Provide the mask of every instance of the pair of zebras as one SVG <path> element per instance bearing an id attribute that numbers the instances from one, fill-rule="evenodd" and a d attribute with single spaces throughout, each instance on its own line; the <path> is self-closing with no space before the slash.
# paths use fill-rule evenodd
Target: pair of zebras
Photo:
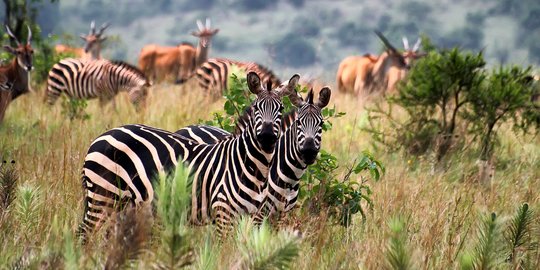
<path id="1" fill-rule="evenodd" d="M 127 125 L 109 130 L 97 138 L 91 145 L 84 162 L 82 180 L 85 190 L 84 215 L 80 230 L 83 239 L 109 216 L 118 206 L 151 204 L 154 198 L 153 185 L 158 172 L 171 172 L 180 164 L 186 166 L 192 180 L 192 197 L 189 218 L 192 224 L 203 224 L 215 221 L 220 235 L 227 231 L 234 217 L 244 214 L 256 216 L 257 221 L 267 215 L 284 213 L 292 209 L 297 199 L 300 179 L 307 167 L 314 162 L 320 149 L 323 123 L 322 109 L 329 103 L 331 91 L 327 86 L 320 91 L 319 100 L 315 102 L 313 90 L 309 92 L 305 101 L 295 90 L 300 77 L 296 74 L 287 82 L 273 88 L 269 82 L 265 87 L 257 73 L 251 72 L 247 74 L 248 89 L 257 97 L 237 121 L 236 131 L 232 134 L 215 127 L 200 125 L 189 126 L 173 133 L 168 131 L 143 125 Z M 296 108 L 292 113 L 282 116 L 283 107 L 283 96 L 288 96 Z"/>
<path id="2" fill-rule="evenodd" d="M 53 66 L 49 73 L 47 84 L 47 102 L 52 105 L 63 92 L 70 98 L 83 99 L 99 98 L 102 105 L 112 100 L 119 91 L 124 91 L 128 92 L 131 102 L 137 105 L 145 102 L 149 87 L 151 83 L 139 69 L 122 61 L 112 61 L 101 59 L 97 60 L 68 58 L 62 60 Z M 227 87 L 229 77 L 233 65 L 247 72 L 252 71 L 257 72 L 263 81 L 270 81 L 274 87 L 282 82 L 269 70 L 255 63 L 247 63 L 224 59 L 209 59 L 198 68 L 195 75 L 203 91 L 214 96 L 220 96 Z"/>

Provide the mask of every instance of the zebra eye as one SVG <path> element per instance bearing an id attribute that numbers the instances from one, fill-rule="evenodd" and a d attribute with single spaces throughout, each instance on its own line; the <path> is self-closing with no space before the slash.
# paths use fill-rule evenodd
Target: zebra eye
<path id="1" fill-rule="evenodd" d="M 282 104 L 279 109 L 280 112 L 284 110 L 284 106 Z"/>

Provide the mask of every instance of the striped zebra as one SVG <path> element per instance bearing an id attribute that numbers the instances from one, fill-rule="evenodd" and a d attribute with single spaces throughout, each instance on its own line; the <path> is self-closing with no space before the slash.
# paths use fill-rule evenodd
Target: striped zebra
<path id="1" fill-rule="evenodd" d="M 298 95 L 288 95 L 297 109 L 289 114 L 283 116 L 282 125 L 283 132 L 278 140 L 273 158 L 267 176 L 268 184 L 264 194 L 264 200 L 255 218 L 256 222 L 260 222 L 264 218 L 276 215 L 280 223 L 285 213 L 291 211 L 297 203 L 300 179 L 309 165 L 313 164 L 320 150 L 322 137 L 322 127 L 324 120 L 321 110 L 328 105 L 331 95 L 331 89 L 323 86 L 319 94 L 319 101 L 315 103 L 313 89 L 309 92 L 305 101 Z M 216 143 L 233 135 L 219 128 L 198 125 L 189 127 L 176 132 L 181 135 L 190 138 L 200 143 Z"/>
<path id="2" fill-rule="evenodd" d="M 119 91 L 127 91 L 129 96 L 130 101 L 136 105 L 140 103 L 144 104 L 150 83 L 143 73 L 135 67 L 127 63 L 120 61 L 111 61 L 102 59 L 96 60 L 76 59 L 68 58 L 62 60 L 53 66 L 49 73 L 47 83 L 47 102 L 52 106 L 62 93 L 73 99 L 86 99 L 99 98 L 100 102 L 102 106 L 109 102 Z"/>
<path id="3" fill-rule="evenodd" d="M 232 72 L 235 68 L 247 73 L 252 71 L 257 73 L 263 82 L 271 81 L 273 88 L 281 85 L 280 79 L 269 69 L 263 66 L 253 62 L 242 62 L 221 58 L 212 58 L 201 64 L 195 72 L 195 77 L 199 85 L 205 92 L 210 94 L 215 97 L 221 96 L 228 87 L 228 81 Z"/>
<path id="4" fill-rule="evenodd" d="M 178 160 L 186 166 L 193 180 L 191 207 L 189 217 L 193 224 L 205 224 L 211 221 L 217 221 L 219 235 L 223 235 L 231 224 L 231 218 L 243 213 L 255 213 L 263 199 L 262 193 L 266 187 L 266 176 L 276 143 L 281 131 L 282 91 L 273 91 L 269 85 L 264 89 L 257 74 L 251 71 L 247 76 L 250 91 L 258 96 L 239 120 L 242 124 L 242 131 L 237 134 L 215 144 L 199 144 L 194 140 L 178 134 L 155 128 L 142 125 L 128 125 L 109 130 L 94 140 L 89 149 L 84 163 L 82 180 L 85 191 L 85 210 L 80 232 L 83 242 L 90 231 L 102 223 L 116 206 L 148 204 L 153 201 L 154 195 L 152 183 L 159 171 L 171 172 L 178 164 Z"/>

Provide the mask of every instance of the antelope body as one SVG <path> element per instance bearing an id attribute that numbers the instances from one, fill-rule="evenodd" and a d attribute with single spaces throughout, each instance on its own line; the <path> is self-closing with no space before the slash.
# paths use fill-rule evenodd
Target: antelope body
<path id="1" fill-rule="evenodd" d="M 402 54 L 393 46 L 388 41 L 380 32 L 376 31 L 377 36 L 382 40 L 386 48 L 384 52 L 378 56 L 368 54 L 361 56 L 353 56 L 345 58 L 340 64 L 336 78 L 339 92 L 349 92 L 364 99 L 372 95 L 391 93 L 395 90 L 396 84 L 405 77 L 413 61 L 425 54 L 417 53 L 420 45 L 420 38 L 416 43 L 411 50 L 409 49 L 408 40 L 403 37 L 403 42 L 405 50 Z"/>
<path id="2" fill-rule="evenodd" d="M 12 100 L 16 99 L 17 97 L 30 91 L 29 82 L 29 73 L 33 68 L 32 60 L 33 56 L 33 49 L 31 46 L 32 31 L 28 26 L 28 35 L 26 44 L 21 44 L 11 31 L 7 25 L 6 27 L 7 33 L 15 41 L 18 47 L 14 48 L 8 45 L 4 45 L 4 50 L 16 56 L 8 65 L 0 66 L 0 74 L 2 78 L 3 84 L 10 88 L 8 91 L 0 91 L 0 122 L 2 121 L 8 106 Z"/>
<path id="3" fill-rule="evenodd" d="M 199 30 L 191 33 L 200 39 L 196 48 L 190 44 L 186 43 L 182 43 L 174 47 L 166 47 L 153 44 L 147 45 L 142 48 L 139 58 L 139 68 L 150 78 L 157 81 L 168 80 L 172 78 L 175 83 L 182 83 L 191 77 L 198 66 L 207 60 L 211 39 L 220 29 L 210 29 L 210 20 L 207 19 L 205 27 L 201 21 L 197 21 Z"/>

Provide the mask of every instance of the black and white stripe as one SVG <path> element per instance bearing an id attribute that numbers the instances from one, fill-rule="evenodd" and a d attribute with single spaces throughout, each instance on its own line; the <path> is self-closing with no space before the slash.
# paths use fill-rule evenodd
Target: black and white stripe
<path id="1" fill-rule="evenodd" d="M 322 127 L 324 120 L 321 111 L 330 101 L 331 91 L 327 86 L 320 90 L 319 102 L 313 103 L 313 91 L 309 92 L 306 103 L 299 96 L 289 95 L 294 104 L 298 107 L 296 111 L 284 116 L 282 122 L 282 134 L 278 140 L 273 158 L 267 176 L 268 185 L 264 193 L 264 200 L 255 218 L 258 223 L 264 218 L 275 214 L 281 220 L 284 213 L 291 211 L 297 203 L 300 179 L 309 165 L 313 164 L 320 150 L 322 137 Z M 189 133 L 178 131 L 183 135 L 193 139 L 200 143 L 216 143 L 222 140 L 226 140 L 231 134 L 218 128 L 203 126 L 192 126 Z"/>
<path id="2" fill-rule="evenodd" d="M 214 144 L 203 144 L 176 133 L 141 125 L 129 125 L 109 130 L 95 140 L 90 146 L 83 168 L 83 185 L 86 189 L 85 210 L 81 231 L 83 237 L 101 223 L 117 205 L 132 204 L 148 204 L 153 201 L 154 195 L 152 184 L 159 171 L 171 172 L 178 164 L 177 160 L 186 166 L 193 180 L 190 221 L 195 224 L 204 224 L 215 219 L 220 233 L 230 225 L 231 218 L 243 213 L 255 213 L 263 200 L 262 194 L 266 187 L 266 177 L 277 139 L 280 135 L 282 102 L 278 92 L 262 88 L 259 77 L 254 73 L 248 73 L 248 83 L 250 91 L 258 96 L 239 121 L 245 124 L 245 128 L 227 139 Z M 183 132 L 190 132 L 188 127 Z"/>
<path id="3" fill-rule="evenodd" d="M 201 88 L 207 93 L 209 93 L 214 96 L 220 96 L 227 90 L 229 78 L 234 70 L 235 68 L 245 72 L 256 72 L 259 76 L 264 84 L 270 80 L 272 87 L 278 87 L 281 83 L 280 79 L 270 70 L 263 66 L 253 62 L 242 62 L 221 58 L 212 58 L 201 64 L 195 72 L 195 76 Z"/>
<path id="4" fill-rule="evenodd" d="M 147 89 L 150 83 L 142 72 L 132 65 L 120 61 L 76 59 L 70 58 L 62 60 L 53 66 L 48 75 L 47 88 L 47 102 L 52 105 L 62 93 L 73 99 L 86 99 L 99 98 L 102 105 L 111 100 L 119 91 L 127 91 L 132 102 L 136 104 L 144 102 L 147 94 Z"/>
<path id="5" fill-rule="evenodd" d="M 280 137 L 276 146 L 275 153 L 269 170 L 268 179 L 268 185 L 265 195 L 265 200 L 258 215 L 260 219 L 272 215 L 276 215 L 281 219 L 284 213 L 291 211 L 297 203 L 300 180 L 308 166 L 314 163 L 321 147 L 322 137 L 322 127 L 324 120 L 321 111 L 329 102 L 331 94 L 330 88 L 324 86 L 319 93 L 319 101 L 314 104 L 313 97 L 314 95 L 312 89 L 308 94 L 306 102 L 299 99 L 295 103 L 298 107 L 297 111 L 284 117 L 283 122 L 283 133 Z"/>

